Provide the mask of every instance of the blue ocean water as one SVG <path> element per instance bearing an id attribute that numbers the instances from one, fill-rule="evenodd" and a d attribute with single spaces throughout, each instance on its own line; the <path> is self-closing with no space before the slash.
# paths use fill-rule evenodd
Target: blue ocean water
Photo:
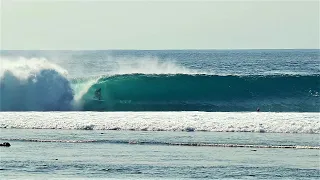
<path id="1" fill-rule="evenodd" d="M 4 179 L 70 179 L 74 178 L 91 179 L 320 179 L 319 141 L 320 125 L 320 65 L 320 50 L 160 50 L 152 51 L 130 50 L 86 51 L 8 51 L 2 50 L 0 62 L 0 124 L 1 142 L 9 141 L 12 147 L 1 147 L 0 154 L 0 176 Z M 101 101 L 96 98 L 95 91 L 101 88 Z M 258 107 L 261 112 L 255 112 Z"/>
<path id="2" fill-rule="evenodd" d="M 40 111 L 80 110 L 89 111 L 208 111 L 217 112 L 254 111 L 258 106 L 262 111 L 275 112 L 319 112 L 320 66 L 319 50 L 227 50 L 223 51 L 205 50 L 191 51 L 187 50 L 175 51 L 119 51 L 1 51 L 3 66 L 1 82 L 1 103 L 0 110 L 5 111 L 24 111 L 28 110 Z M 102 101 L 96 101 L 94 92 L 101 88 Z"/>

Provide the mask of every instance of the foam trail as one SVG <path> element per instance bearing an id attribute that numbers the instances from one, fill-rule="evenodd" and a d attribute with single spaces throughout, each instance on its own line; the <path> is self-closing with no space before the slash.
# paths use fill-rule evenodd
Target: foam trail
<path id="1" fill-rule="evenodd" d="M 17 113 L 11 112 L 0 113 L 0 128 L 44 129 L 63 129 L 86 130 L 123 130 L 146 131 L 200 131 L 223 132 L 244 132 L 267 133 L 293 133 L 320 134 L 320 126 L 319 113 L 258 113 L 254 112 L 252 113 L 236 112 L 232 113 L 228 112 L 149 112 L 63 112 L 21 112 Z"/>

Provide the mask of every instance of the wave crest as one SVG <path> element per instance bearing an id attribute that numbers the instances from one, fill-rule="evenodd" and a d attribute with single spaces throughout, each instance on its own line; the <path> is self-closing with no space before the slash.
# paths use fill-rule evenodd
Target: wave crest
<path id="1" fill-rule="evenodd" d="M 21 58 L 17 60 L 1 60 L 3 67 L 0 75 L 1 79 L 0 104 L 1 102 L 0 111 L 47 111 L 72 110 L 73 91 L 67 78 L 66 79 L 67 72 L 62 68 L 43 59 L 25 59 Z"/>

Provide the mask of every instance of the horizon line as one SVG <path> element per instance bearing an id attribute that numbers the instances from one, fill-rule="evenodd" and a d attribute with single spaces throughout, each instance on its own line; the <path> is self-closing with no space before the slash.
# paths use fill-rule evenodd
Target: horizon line
<path id="1" fill-rule="evenodd" d="M 252 49 L 248 48 L 238 48 L 232 49 L 234 48 L 226 49 L 210 49 L 212 48 L 196 49 L 187 48 L 185 49 L 121 49 L 115 48 L 117 49 L 0 49 L 0 51 L 188 51 L 186 50 L 193 51 L 191 50 L 197 51 L 216 50 L 320 50 L 320 48 L 256 48 Z"/>

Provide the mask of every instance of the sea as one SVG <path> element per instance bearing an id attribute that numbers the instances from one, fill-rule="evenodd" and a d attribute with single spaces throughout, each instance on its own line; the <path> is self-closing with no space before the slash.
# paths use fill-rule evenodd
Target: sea
<path id="1" fill-rule="evenodd" d="M 20 50 L 1 50 L 0 69 L 0 143 L 9 142 L 11 147 L 0 146 L 0 179 L 7 179 L 291 179 L 320 179 L 320 49 L 283 49 L 255 50 L 68 50 L 42 50 L 38 51 Z"/>

